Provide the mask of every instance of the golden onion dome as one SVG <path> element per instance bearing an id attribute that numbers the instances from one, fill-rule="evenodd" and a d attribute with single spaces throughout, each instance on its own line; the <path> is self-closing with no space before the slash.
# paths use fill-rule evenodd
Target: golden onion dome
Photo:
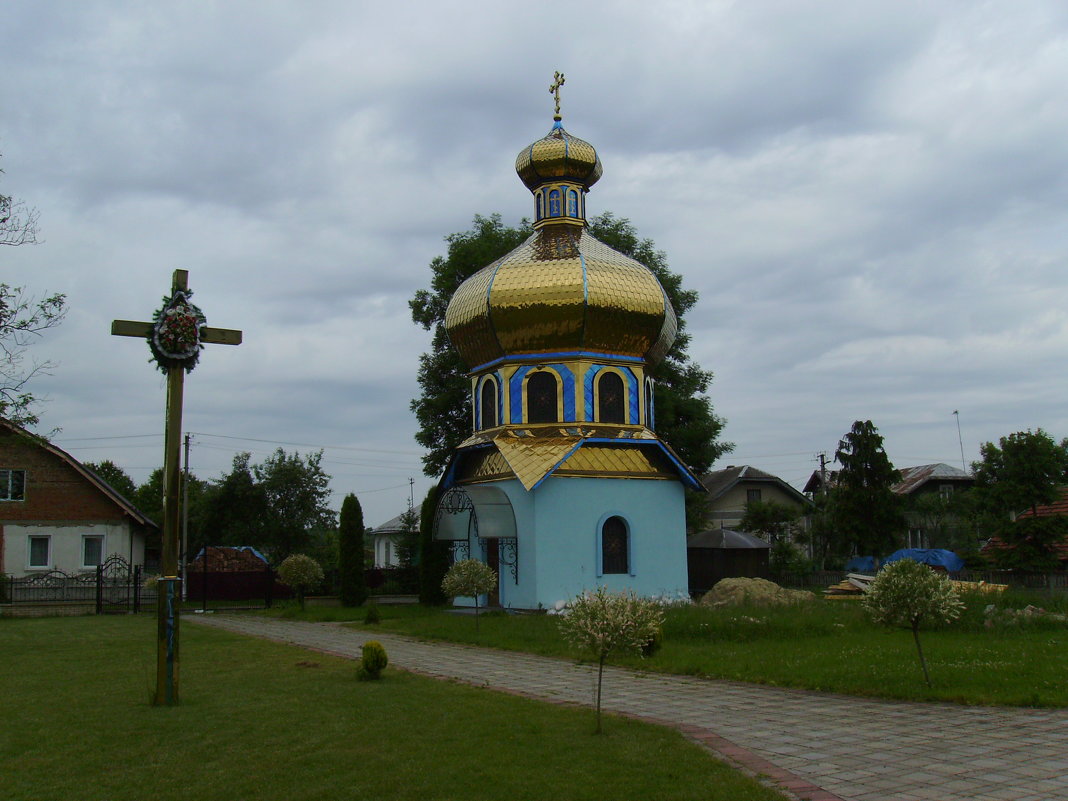
<path id="1" fill-rule="evenodd" d="M 602 166 L 595 148 L 589 143 L 568 133 L 558 117 L 548 134 L 522 150 L 517 156 L 515 168 L 521 180 L 532 191 L 544 183 L 561 180 L 577 183 L 587 190 L 602 176 Z"/>
<path id="2" fill-rule="evenodd" d="M 594 354 L 642 358 L 649 366 L 663 360 L 677 333 L 677 318 L 659 282 L 646 266 L 598 241 L 586 229 L 563 224 L 540 227 L 519 247 L 466 280 L 456 291 L 447 308 L 445 321 L 449 338 L 472 371 L 506 357 L 539 356 L 543 354 Z"/>

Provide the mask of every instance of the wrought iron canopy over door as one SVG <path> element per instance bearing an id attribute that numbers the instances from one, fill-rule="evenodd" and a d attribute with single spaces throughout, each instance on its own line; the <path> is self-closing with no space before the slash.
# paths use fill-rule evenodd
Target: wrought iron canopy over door
<path id="1" fill-rule="evenodd" d="M 485 553 L 488 539 L 499 541 L 500 563 L 509 567 L 514 581 L 518 584 L 518 543 L 514 512 L 507 494 L 498 487 L 483 485 L 454 486 L 444 494 L 439 502 L 435 517 L 434 538 L 451 542 L 454 558 L 469 558 L 472 533 L 481 542 Z"/>

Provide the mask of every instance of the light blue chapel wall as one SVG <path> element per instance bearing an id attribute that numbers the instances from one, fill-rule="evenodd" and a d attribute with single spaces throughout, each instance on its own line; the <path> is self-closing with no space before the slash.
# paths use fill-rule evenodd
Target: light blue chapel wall
<path id="1" fill-rule="evenodd" d="M 656 480 L 560 477 L 546 479 L 532 494 L 532 521 L 535 529 L 533 567 L 537 583 L 533 606 L 551 607 L 559 600 L 567 600 L 588 589 L 603 585 L 614 591 L 629 589 L 642 596 L 686 594 L 688 589 L 686 553 L 684 489 L 679 481 Z M 627 521 L 630 534 L 631 575 L 598 575 L 599 525 L 610 515 L 619 515 Z M 526 559 L 520 558 L 524 566 L 531 562 L 529 548 Z"/>

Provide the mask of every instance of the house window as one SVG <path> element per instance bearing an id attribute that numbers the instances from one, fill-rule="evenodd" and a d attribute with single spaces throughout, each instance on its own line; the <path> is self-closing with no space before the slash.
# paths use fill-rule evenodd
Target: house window
<path id="1" fill-rule="evenodd" d="M 943 484 L 939 486 L 939 491 L 940 497 L 944 500 L 948 500 L 952 494 L 954 489 L 952 484 Z"/>
<path id="2" fill-rule="evenodd" d="M 50 536 L 29 536 L 29 551 L 28 568 L 49 568 L 51 564 L 50 541 Z"/>
<path id="3" fill-rule="evenodd" d="M 82 567 L 87 568 L 99 566 L 103 562 L 104 538 L 102 535 L 83 535 L 82 540 Z"/>
<path id="4" fill-rule="evenodd" d="M 495 382 L 491 379 L 486 379 L 482 386 L 480 403 L 482 428 L 492 428 L 498 425 L 497 416 L 497 395 Z"/>
<path id="5" fill-rule="evenodd" d="M 611 516 L 603 523 L 601 531 L 601 560 L 602 574 L 625 574 L 629 572 L 629 541 L 627 525 L 623 518 L 616 516 Z"/>
<path id="6" fill-rule="evenodd" d="M 24 500 L 25 490 L 25 470 L 0 470 L 0 501 L 20 501 Z"/>
<path id="7" fill-rule="evenodd" d="M 557 381 L 555 375 L 547 370 L 531 374 L 526 384 L 527 404 L 527 423 L 552 423 L 559 422 L 558 397 Z"/>
<path id="8" fill-rule="evenodd" d="M 623 379 L 615 372 L 604 372 L 598 379 L 598 411 L 597 418 L 599 422 L 614 423 L 621 424 L 625 422 L 625 397 Z"/>
<path id="9" fill-rule="evenodd" d="M 760 502 L 761 500 L 761 489 L 749 489 L 746 491 L 747 503 Z"/>

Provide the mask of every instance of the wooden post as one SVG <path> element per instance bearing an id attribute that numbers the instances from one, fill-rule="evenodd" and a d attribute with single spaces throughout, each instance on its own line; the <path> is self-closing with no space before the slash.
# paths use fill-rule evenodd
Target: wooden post
<path id="1" fill-rule="evenodd" d="M 181 599 L 179 571 L 179 549 L 181 510 L 180 497 L 180 457 L 185 367 L 172 366 L 167 369 L 167 392 L 165 426 L 163 487 L 163 518 L 161 576 L 158 581 L 157 622 L 157 680 L 154 701 L 156 705 L 177 705 L 179 701 L 179 611 Z M 114 320 L 111 331 L 113 335 L 149 338 L 154 334 L 154 323 Z M 238 345 L 242 342 L 242 331 L 203 327 L 199 341 L 206 343 Z M 172 280 L 172 294 L 188 290 L 188 271 L 175 269 Z"/>

